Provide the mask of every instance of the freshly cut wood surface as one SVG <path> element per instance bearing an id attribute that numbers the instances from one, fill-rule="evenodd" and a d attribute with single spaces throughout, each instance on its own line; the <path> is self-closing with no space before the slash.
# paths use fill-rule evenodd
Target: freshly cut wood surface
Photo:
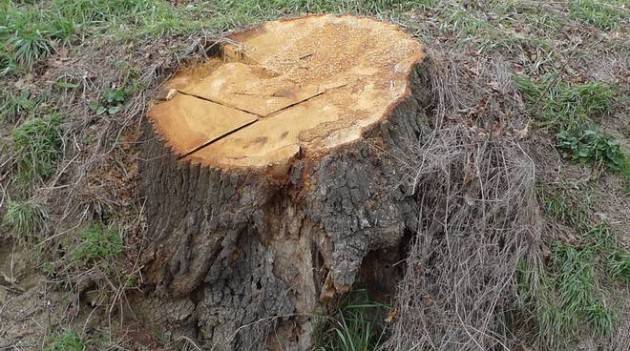
<path id="1" fill-rule="evenodd" d="M 180 72 L 166 85 L 170 92 L 167 100 L 156 104 L 150 109 L 149 116 L 157 132 L 177 155 L 193 162 L 225 168 L 242 167 L 261 167 L 286 163 L 299 154 L 309 157 L 325 154 L 329 149 L 358 140 L 366 129 L 387 117 L 395 105 L 409 96 L 410 72 L 424 57 L 421 45 L 396 26 L 365 18 L 324 15 L 269 22 L 259 27 L 229 36 L 219 56 Z"/>

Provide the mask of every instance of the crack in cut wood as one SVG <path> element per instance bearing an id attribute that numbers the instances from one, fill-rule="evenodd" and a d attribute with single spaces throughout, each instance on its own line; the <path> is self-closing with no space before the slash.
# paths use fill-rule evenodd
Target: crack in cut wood
<path id="1" fill-rule="evenodd" d="M 234 129 L 228 131 L 200 145 L 178 157 L 179 160 L 187 157 L 194 153 L 219 141 L 237 132 L 258 122 L 262 119 L 271 118 L 291 108 L 320 96 L 335 89 L 341 88 L 347 85 L 346 83 L 331 87 L 294 103 L 272 112 L 264 116 L 232 106 L 207 98 L 183 92 L 178 90 L 179 93 L 196 98 L 214 103 L 229 108 L 243 112 L 252 114 L 259 117 L 255 120 L 247 123 Z"/>

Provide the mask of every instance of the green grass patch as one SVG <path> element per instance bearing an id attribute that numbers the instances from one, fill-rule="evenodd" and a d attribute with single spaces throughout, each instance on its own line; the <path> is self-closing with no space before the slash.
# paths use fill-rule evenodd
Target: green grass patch
<path id="1" fill-rule="evenodd" d="M 514 81 L 522 93 L 530 111 L 540 127 L 546 128 L 555 133 L 558 147 L 565 157 L 574 161 L 602 166 L 622 175 L 626 184 L 626 190 L 630 190 L 630 157 L 621 149 L 619 141 L 600 130 L 595 121 L 611 111 L 612 106 L 615 95 L 615 89 L 611 86 L 601 83 L 595 82 L 580 84 L 570 84 L 547 77 L 537 82 L 526 76 L 514 76 Z"/>
<path id="2" fill-rule="evenodd" d="M 579 248 L 564 244 L 556 244 L 553 253 L 553 269 L 556 273 L 557 287 L 559 294 L 561 309 L 566 316 L 565 321 L 565 332 L 570 329 L 578 329 L 579 320 L 587 321 L 600 335 L 609 335 L 613 329 L 613 321 L 615 312 L 606 305 L 605 301 L 599 292 L 600 288 L 595 276 L 595 253 L 590 246 Z"/>
<path id="3" fill-rule="evenodd" d="M 386 331 L 382 322 L 387 309 L 385 305 L 372 301 L 365 290 L 354 290 L 343 298 L 333 317 L 323 317 L 317 323 L 314 335 L 316 345 L 315 350 L 320 351 L 359 351 L 376 350 L 386 341 Z"/>
<path id="4" fill-rule="evenodd" d="M 80 242 L 74 249 L 71 254 L 73 261 L 82 264 L 89 264 L 101 260 L 105 260 L 117 257 L 123 252 L 123 242 L 119 231 L 111 227 L 105 227 L 99 224 L 93 224 L 82 230 L 79 235 Z"/>
<path id="5" fill-rule="evenodd" d="M 197 32 L 202 30 L 216 34 L 233 28 L 283 16 L 310 13 L 342 13 L 377 14 L 386 12 L 399 13 L 413 9 L 430 7 L 436 4 L 437 0 L 240 0 L 220 0 L 209 2 L 194 2 L 186 6 L 174 6 L 167 0 L 53 0 L 49 2 L 26 4 L 10 1 L 0 7 L 0 16 L 6 19 L 0 30 L 0 40 L 10 43 L 2 51 L 5 59 L 0 62 L 6 68 L 14 67 L 14 63 L 29 69 L 52 53 L 54 41 L 64 44 L 69 44 L 95 34 L 109 33 L 122 40 Z"/>
<path id="6" fill-rule="evenodd" d="M 626 284 L 630 284 L 630 252 L 627 251 L 620 248 L 617 249 L 609 253 L 606 258 L 608 272 L 613 279 L 620 281 Z"/>
<path id="7" fill-rule="evenodd" d="M 610 335 L 614 329 L 618 312 L 618 302 L 610 299 L 616 294 L 615 282 L 629 283 L 630 253 L 621 246 L 607 224 L 601 223 L 583 230 L 576 243 L 555 242 L 552 246 L 551 258 L 547 264 L 539 263 L 529 264 L 520 262 L 517 273 L 517 295 L 522 306 L 532 317 L 541 345 L 546 350 L 568 350 L 573 349 L 575 341 L 585 334 L 596 336 Z"/>
<path id="8" fill-rule="evenodd" d="M 630 11 L 623 7 L 622 1 L 612 0 L 571 0 L 569 7 L 571 17 L 593 25 L 601 29 L 606 30 L 614 29 L 619 26 L 621 21 L 630 17 Z"/>
<path id="9" fill-rule="evenodd" d="M 17 31 L 11 38 L 9 42 L 14 56 L 14 60 L 19 64 L 31 68 L 36 63 L 51 55 L 54 51 L 49 37 L 43 32 L 38 29 L 27 29 L 29 30 Z"/>
<path id="10" fill-rule="evenodd" d="M 588 227 L 591 200 L 588 191 L 576 191 L 567 186 L 562 186 L 550 187 L 539 187 L 538 192 L 545 214 L 556 219 L 565 224 L 574 228 L 582 229 Z"/>
<path id="11" fill-rule="evenodd" d="M 606 223 L 602 223 L 592 228 L 587 234 L 587 239 L 596 252 L 601 255 L 608 278 L 612 280 L 624 283 L 630 283 L 630 252 L 620 245 L 614 234 Z"/>
<path id="12" fill-rule="evenodd" d="M 61 148 L 63 144 L 61 128 L 61 117 L 57 114 L 52 114 L 47 116 L 34 118 L 29 119 L 12 130 L 13 152 L 17 166 L 18 174 L 18 180 L 23 187 L 36 181 L 40 181 L 45 179 L 53 174 L 56 167 L 56 162 L 61 156 L 62 152 Z"/>
<path id="13" fill-rule="evenodd" d="M 7 204 L 7 210 L 3 218 L 2 223 L 8 227 L 19 243 L 27 241 L 33 238 L 40 238 L 45 230 L 45 225 L 48 218 L 48 213 L 44 205 L 34 200 L 21 201 L 9 200 Z"/>
<path id="14" fill-rule="evenodd" d="M 581 84 L 571 84 L 548 77 L 546 77 L 540 81 L 535 81 L 524 75 L 518 75 L 514 77 L 514 82 L 522 93 L 531 112 L 540 125 L 556 131 L 565 130 L 571 131 L 583 128 L 585 124 L 591 124 L 593 119 L 610 112 L 614 96 L 614 90 L 611 86 L 597 82 Z"/>
<path id="15" fill-rule="evenodd" d="M 38 99 L 32 97 L 28 91 L 23 90 L 15 94 L 8 92 L 3 93 L 0 99 L 0 121 L 14 122 L 21 118 L 29 117 L 35 110 L 39 103 Z"/>
<path id="16" fill-rule="evenodd" d="M 54 336 L 50 342 L 42 351 L 82 351 L 86 349 L 86 346 L 80 336 L 75 332 L 71 330 L 66 330 L 61 333 Z"/>

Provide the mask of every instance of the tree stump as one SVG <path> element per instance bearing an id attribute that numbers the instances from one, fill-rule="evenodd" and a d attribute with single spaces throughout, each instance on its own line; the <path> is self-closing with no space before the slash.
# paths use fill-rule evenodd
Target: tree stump
<path id="1" fill-rule="evenodd" d="M 422 46 L 396 26 L 366 18 L 324 15 L 274 21 L 227 36 L 213 57 L 182 70 L 164 84 L 164 92 L 150 107 L 146 126 L 145 161 L 142 166 L 150 246 L 144 274 L 157 291 L 173 298 L 189 298 L 194 304 L 195 336 L 202 345 L 220 350 L 269 349 L 281 344 L 285 349 L 306 349 L 310 343 L 311 318 L 319 306 L 348 291 L 358 279 L 378 290 L 392 287 L 392 268 L 379 252 L 394 252 L 388 260 L 397 259 L 403 235 L 414 231 L 418 208 L 409 188 L 402 185 L 400 166 L 392 156 L 403 148 L 416 144 L 423 124 L 429 91 Z"/>

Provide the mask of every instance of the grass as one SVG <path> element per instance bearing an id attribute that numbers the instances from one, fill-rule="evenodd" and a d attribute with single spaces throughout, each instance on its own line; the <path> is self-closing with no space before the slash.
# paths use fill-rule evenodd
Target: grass
<path id="1" fill-rule="evenodd" d="M 602 223 L 592 228 L 587 234 L 588 239 L 603 259 L 608 278 L 623 283 L 630 283 L 630 251 L 626 250 L 617 240 L 606 223 Z"/>
<path id="2" fill-rule="evenodd" d="M 517 277 L 517 289 L 520 302 L 534 319 L 538 337 L 545 349 L 552 350 L 571 349 L 576 341 L 586 333 L 602 336 L 610 335 L 615 328 L 618 312 L 617 302 L 609 299 L 615 294 L 615 282 L 629 283 L 629 262 L 630 253 L 620 245 L 606 223 L 601 223 L 584 229 L 574 244 L 557 241 L 552 244 L 551 258 L 549 264 L 527 264 L 520 262 Z"/>
<path id="3" fill-rule="evenodd" d="M 39 102 L 37 99 L 32 97 L 29 92 L 25 90 L 22 90 L 15 94 L 6 91 L 1 98 L 2 103 L 0 106 L 0 121 L 10 122 L 14 122 L 22 118 L 28 117 L 34 112 Z"/>
<path id="4" fill-rule="evenodd" d="M 92 224 L 79 233 L 80 242 L 73 250 L 71 254 L 73 261 L 85 265 L 101 260 L 105 260 L 117 257 L 123 252 L 123 246 L 122 237 L 117 229 L 110 227 L 105 227 L 99 224 Z"/>
<path id="5" fill-rule="evenodd" d="M 51 341 L 42 351 L 82 351 L 86 349 L 86 346 L 80 337 L 77 333 L 71 330 L 66 330 L 61 333 L 53 337 Z"/>
<path id="6" fill-rule="evenodd" d="M 614 96 L 614 88 L 603 83 L 595 82 L 580 84 L 571 84 L 554 78 L 550 76 L 545 77 L 539 81 L 535 81 L 525 75 L 518 75 L 513 78 L 516 85 L 523 94 L 531 112 L 541 127 L 549 128 L 555 131 L 562 130 L 572 131 L 581 129 L 586 124 L 591 124 L 594 118 L 599 118 L 610 111 Z"/>
<path id="7" fill-rule="evenodd" d="M 553 251 L 553 268 L 556 273 L 557 287 L 559 294 L 560 302 L 559 306 L 568 317 L 564 319 L 566 330 L 577 330 L 579 318 L 589 322 L 591 327 L 595 329 L 600 335 L 609 335 L 613 328 L 614 312 L 607 307 L 605 302 L 600 295 L 598 289 L 599 284 L 596 280 L 594 262 L 595 254 L 590 247 L 580 248 L 558 242 Z"/>
<path id="8" fill-rule="evenodd" d="M 54 50 L 50 41 L 40 30 L 36 29 L 29 29 L 31 30 L 17 31 L 9 42 L 12 48 L 14 56 L 14 60 L 19 64 L 30 68 L 36 63 L 44 59 L 52 54 Z"/>
<path id="9" fill-rule="evenodd" d="M 609 30 L 617 28 L 622 20 L 629 18 L 630 14 L 630 11 L 622 6 L 624 2 L 616 0 L 572 0 L 569 7 L 571 17 L 593 25 L 604 30 Z"/>
<path id="10" fill-rule="evenodd" d="M 542 187 L 538 189 L 539 197 L 542 203 L 545 214 L 556 219 L 569 226 L 576 228 L 583 228 L 587 226 L 589 221 L 589 214 L 591 210 L 590 205 L 591 200 L 587 191 L 583 190 L 577 190 L 572 189 L 566 185 L 551 187 Z"/>
<path id="11" fill-rule="evenodd" d="M 606 258 L 607 266 L 609 274 L 613 279 L 620 281 L 626 284 L 630 284 L 630 252 L 624 250 L 620 248 L 609 253 Z"/>
<path id="12" fill-rule="evenodd" d="M 246 0 L 242 1 L 228 0 L 218 0 L 208 4 L 198 4 L 192 3 L 188 6 L 172 6 L 167 0 L 53 0 L 48 5 L 35 4 L 17 4 L 11 1 L 0 8 L 0 15 L 7 19 L 0 34 L 0 38 L 13 43 L 2 50 L 8 62 L 14 61 L 30 69 L 34 65 L 42 60 L 52 52 L 52 42 L 56 41 L 65 44 L 104 32 L 109 32 L 123 40 L 179 34 L 185 34 L 203 30 L 214 33 L 218 33 L 234 27 L 253 23 L 287 14 L 333 12 L 372 14 L 388 11 L 405 11 L 410 9 L 427 7 L 435 4 L 435 0 L 293 0 Z"/>
<path id="13" fill-rule="evenodd" d="M 3 218 L 2 223 L 10 228 L 12 233 L 15 235 L 18 242 L 22 242 L 34 238 L 40 238 L 45 229 L 48 214 L 44 205 L 34 200 L 21 201 L 9 200 L 7 206 L 7 210 Z"/>
<path id="14" fill-rule="evenodd" d="M 63 144 L 61 126 L 62 118 L 57 114 L 52 114 L 42 117 L 30 118 L 12 131 L 13 153 L 17 166 L 18 180 L 22 187 L 26 187 L 34 182 L 41 181 L 52 175 L 56 168 L 56 163 L 63 153 L 61 149 Z"/>
<path id="15" fill-rule="evenodd" d="M 315 337 L 315 350 L 320 351 L 362 351 L 377 350 L 386 339 L 386 331 L 382 324 L 383 316 L 387 306 L 370 300 L 366 290 L 354 290 L 344 297 L 332 318 L 328 317 L 322 318 L 316 326 Z"/>
<path id="16" fill-rule="evenodd" d="M 514 76 L 514 81 L 524 96 L 530 111 L 541 127 L 546 128 L 555 133 L 558 147 L 565 157 L 574 161 L 602 166 L 623 176 L 626 186 L 626 190 L 630 191 L 630 156 L 621 149 L 620 142 L 602 131 L 594 122 L 611 111 L 615 95 L 615 90 L 612 86 L 597 82 L 593 82 L 581 84 L 570 84 L 550 77 L 546 77 L 537 82 L 526 76 Z"/>

